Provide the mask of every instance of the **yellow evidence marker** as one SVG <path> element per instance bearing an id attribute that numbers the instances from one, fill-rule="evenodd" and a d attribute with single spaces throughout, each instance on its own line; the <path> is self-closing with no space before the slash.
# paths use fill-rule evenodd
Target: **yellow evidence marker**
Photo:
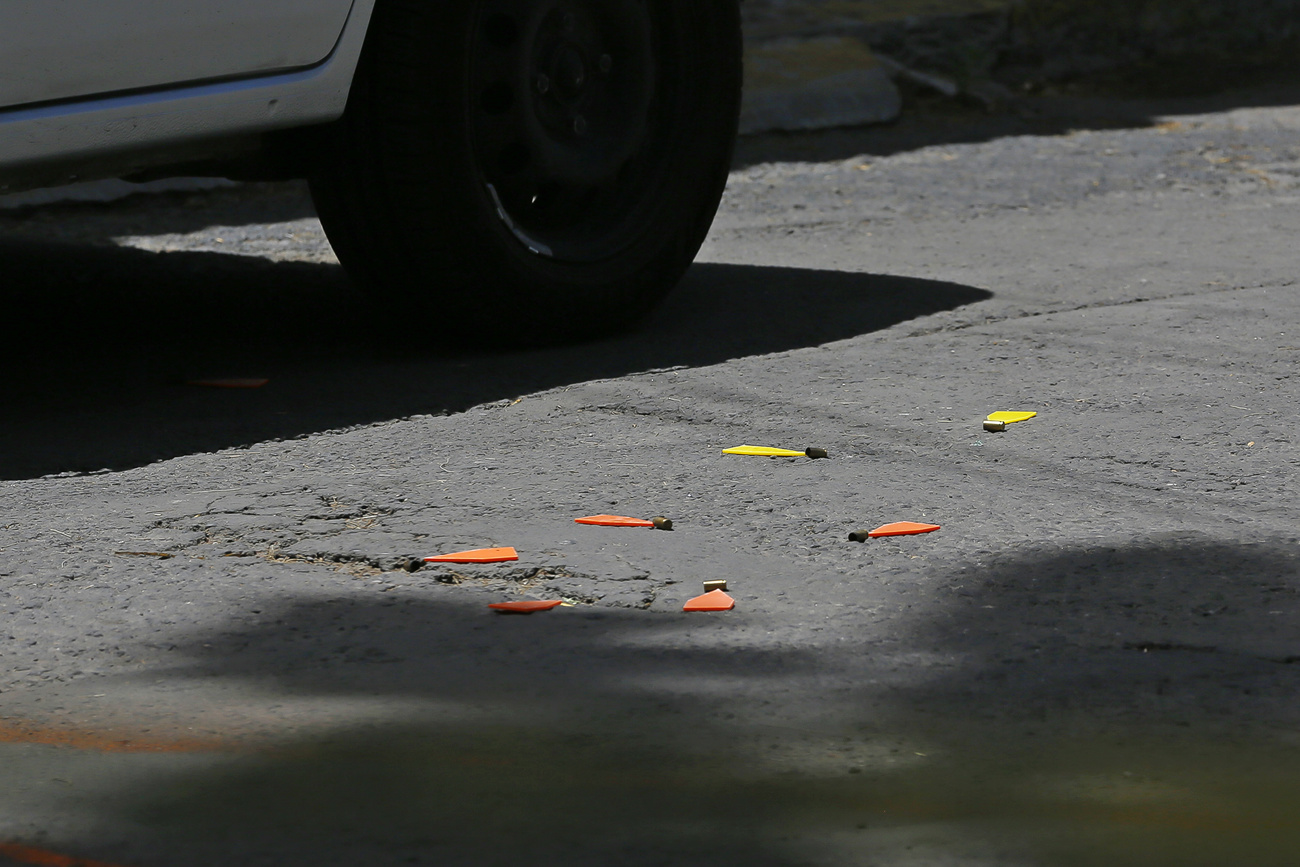
<path id="1" fill-rule="evenodd" d="M 990 414 L 987 418 L 988 421 L 1001 422 L 1008 424 L 1023 421 L 1035 417 L 1038 413 L 1031 411 L 999 411 Z"/>
<path id="2" fill-rule="evenodd" d="M 803 457 L 807 454 L 802 451 L 796 451 L 778 448 L 746 445 L 736 447 L 723 450 L 723 454 L 755 456 L 782 457 Z"/>

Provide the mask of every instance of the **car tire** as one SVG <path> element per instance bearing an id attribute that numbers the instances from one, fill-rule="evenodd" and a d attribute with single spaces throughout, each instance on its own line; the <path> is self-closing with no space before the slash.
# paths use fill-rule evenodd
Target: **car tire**
<path id="1" fill-rule="evenodd" d="M 546 343 L 606 333 L 639 320 L 677 284 L 705 238 L 724 188 L 734 143 L 741 87 L 741 45 L 737 0 L 378 0 L 344 117 L 329 129 L 310 182 L 318 213 L 339 259 L 359 286 L 407 313 L 432 318 L 425 324 L 446 341 L 499 346 Z"/>

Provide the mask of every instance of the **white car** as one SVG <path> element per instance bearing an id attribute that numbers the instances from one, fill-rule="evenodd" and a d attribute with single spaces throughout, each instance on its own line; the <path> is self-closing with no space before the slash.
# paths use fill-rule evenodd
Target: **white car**
<path id="1" fill-rule="evenodd" d="M 344 267 L 361 286 L 408 312 L 466 325 L 485 342 L 547 340 L 593 333 L 636 320 L 677 283 L 705 237 L 724 186 L 736 129 L 741 73 L 738 0 L 5 0 L 0 3 L 0 193 L 112 176 L 135 180 L 197 174 L 248 180 L 308 178 L 322 223 Z"/>

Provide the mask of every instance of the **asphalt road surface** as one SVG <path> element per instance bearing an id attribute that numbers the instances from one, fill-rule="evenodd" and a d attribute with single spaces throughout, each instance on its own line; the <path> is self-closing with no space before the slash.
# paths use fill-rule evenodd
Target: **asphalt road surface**
<path id="1" fill-rule="evenodd" d="M 715 230 L 681 288 L 641 332 L 584 345 L 516 353 L 450 351 L 460 322 L 404 319 L 351 294 L 299 186 L 266 186 L 0 214 L 7 312 L 0 472 L 0 862 L 165 865 L 1150 865 L 1293 864 L 1300 839 L 1300 511 L 1296 479 L 1300 344 L 1300 94 L 1292 89 L 1167 104 L 1045 99 L 1032 116 L 928 118 L 890 128 L 744 140 Z M 486 567 L 421 565 L 424 555 L 509 544 L 520 560 Z M 673 531 L 584 527 L 572 519 L 593 513 L 671 517 Z M 683 614 L 682 604 L 720 577 L 737 603 L 730 613 Z M 723 456 L 738 444 L 826 448 L 828 460 Z M 940 524 L 936 533 L 850 542 L 847 534 L 897 520 Z M 528 617 L 495 615 L 487 603 L 528 597 L 572 604 Z M 185 383 L 211 377 L 267 377 L 261 389 L 213 389 Z M 1038 413 L 998 434 L 980 426 L 997 409 Z"/>

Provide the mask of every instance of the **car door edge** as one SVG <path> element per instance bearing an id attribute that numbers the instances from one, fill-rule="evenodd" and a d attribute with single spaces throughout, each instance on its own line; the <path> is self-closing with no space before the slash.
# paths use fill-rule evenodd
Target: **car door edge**
<path id="1" fill-rule="evenodd" d="M 37 106 L 21 106 L 0 112 L 0 193 L 121 174 L 128 166 L 117 168 L 112 155 L 141 154 L 234 135 L 250 135 L 332 121 L 342 116 L 376 0 L 356 0 L 333 50 L 323 61 L 309 68 L 250 78 L 192 84 L 178 87 Z"/>

